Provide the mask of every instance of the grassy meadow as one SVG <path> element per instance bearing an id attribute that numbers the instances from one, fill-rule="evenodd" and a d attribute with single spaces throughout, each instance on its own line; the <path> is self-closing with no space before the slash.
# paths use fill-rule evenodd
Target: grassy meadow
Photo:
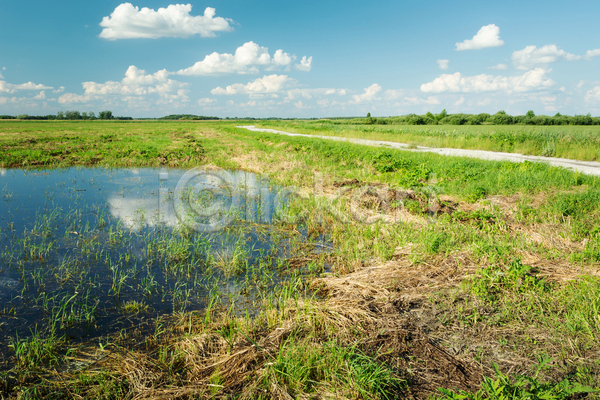
<path id="1" fill-rule="evenodd" d="M 265 174 L 273 184 L 295 188 L 300 194 L 290 205 L 287 218 L 274 219 L 267 234 L 294 242 L 287 253 L 271 253 L 251 265 L 244 256 L 193 265 L 173 252 L 191 253 L 194 232 L 174 232 L 175 244 L 157 248 L 166 267 L 173 265 L 191 275 L 217 269 L 247 282 L 248 288 L 258 288 L 249 313 L 243 302 L 234 304 L 225 293 L 212 292 L 208 306 L 198 311 L 165 313 L 144 325 L 76 344 L 49 323 L 25 336 L 12 335 L 7 325 L 0 328 L 11 340 L 0 371 L 0 391 L 2 398 L 27 399 L 296 399 L 319 398 L 383 399 L 559 399 L 600 398 L 600 179 L 539 163 L 495 162 L 369 147 L 317 139 L 252 132 L 234 126 L 255 122 L 141 121 L 0 121 L 0 168 L 57 169 L 72 167 L 114 168 L 151 167 L 189 168 L 203 166 Z M 455 126 L 367 126 L 318 121 L 261 121 L 257 126 L 295 132 L 389 140 L 427 146 L 471 148 L 591 160 L 600 157 L 599 127 Z M 143 303 L 122 303 L 123 315 L 147 313 Z M 10 215 L 0 221 L 0 235 L 9 235 Z M 88 246 L 101 239 L 90 231 Z M 273 285 L 275 270 L 285 278 Z M 69 310 L 69 297 L 57 309 Z M 0 316 L 17 318 L 4 308 Z M 18 263 L 21 251 L 10 255 Z M 46 254 L 35 253 L 41 264 Z"/>
<path id="2" fill-rule="evenodd" d="M 385 125 L 359 123 L 359 119 L 353 120 L 334 120 L 258 121 L 256 125 L 261 127 L 298 133 L 390 141 L 429 147 L 472 149 L 518 153 L 528 155 L 556 157 L 589 161 L 600 161 L 600 125 L 560 125 L 550 126 L 511 125 Z"/>

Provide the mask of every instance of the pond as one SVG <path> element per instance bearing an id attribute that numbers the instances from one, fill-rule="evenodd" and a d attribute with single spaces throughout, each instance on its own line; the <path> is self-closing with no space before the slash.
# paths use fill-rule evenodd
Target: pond
<path id="1" fill-rule="evenodd" d="M 284 224 L 273 223 L 285 218 L 290 192 L 271 184 L 266 178 L 246 172 L 198 169 L 188 171 L 149 169 L 70 169 L 45 171 L 0 170 L 0 351 L 4 351 L 11 337 L 28 335 L 37 329 L 65 335 L 71 339 L 84 340 L 129 328 L 161 315 L 205 309 L 219 304 L 245 311 L 253 309 L 253 304 L 285 279 L 285 262 L 299 247 L 306 248 L 306 238 L 296 229 L 286 229 Z"/>

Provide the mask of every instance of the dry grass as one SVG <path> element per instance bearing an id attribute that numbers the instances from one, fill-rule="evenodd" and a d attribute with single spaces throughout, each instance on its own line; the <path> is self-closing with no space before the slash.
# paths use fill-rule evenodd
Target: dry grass
<path id="1" fill-rule="evenodd" d="M 306 346 L 321 346 L 333 340 L 341 346 L 357 346 L 365 353 L 403 373 L 409 381 L 409 389 L 403 394 L 408 398 L 425 398 L 436 392 L 438 387 L 455 388 L 469 390 L 477 388 L 484 370 L 464 357 L 454 356 L 430 338 L 408 310 L 409 304 L 442 286 L 453 284 L 471 270 L 473 264 L 466 254 L 459 254 L 435 264 L 414 265 L 405 257 L 410 248 L 398 249 L 398 259 L 378 266 L 363 268 L 344 277 L 327 277 L 314 280 L 312 284 L 326 299 L 322 301 L 314 300 L 291 300 L 281 309 L 271 309 L 249 325 L 247 329 L 241 329 L 248 321 L 225 315 L 205 326 L 198 318 L 192 324 L 200 333 L 173 336 L 152 351 L 118 349 L 100 359 L 97 355 L 85 370 L 87 374 L 109 374 L 113 379 L 126 384 L 129 399 L 225 398 L 234 393 L 244 398 L 256 398 L 258 393 L 273 399 L 309 398 L 309 393 L 298 393 L 291 391 L 278 378 L 272 367 L 277 361 L 277 356 L 292 338 Z M 325 384 L 317 388 L 320 398 L 336 398 L 336 389 Z M 75 385 L 75 373 L 63 372 L 58 380 Z M 236 327 L 236 337 L 223 337 L 222 330 L 231 327 Z M 94 387 L 87 387 L 88 395 L 92 395 Z"/>

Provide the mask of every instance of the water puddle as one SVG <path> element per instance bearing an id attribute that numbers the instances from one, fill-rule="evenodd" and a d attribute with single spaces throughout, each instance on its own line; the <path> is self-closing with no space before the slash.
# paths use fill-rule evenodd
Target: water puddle
<path id="1" fill-rule="evenodd" d="M 3 170 L 0 179 L 0 349 L 3 353 L 12 336 L 29 336 L 31 331 L 44 329 L 66 335 L 71 339 L 85 340 L 133 326 L 161 315 L 204 309 L 219 303 L 245 310 L 252 309 L 254 302 L 269 293 L 272 288 L 285 281 L 285 259 L 301 247 L 306 249 L 306 238 L 275 223 L 286 210 L 287 192 L 269 183 L 267 179 L 250 173 L 231 171 L 132 169 L 73 169 L 47 171 Z"/>

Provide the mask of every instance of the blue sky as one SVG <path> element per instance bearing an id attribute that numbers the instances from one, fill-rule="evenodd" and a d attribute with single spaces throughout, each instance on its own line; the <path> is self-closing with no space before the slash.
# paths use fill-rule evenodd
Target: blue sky
<path id="1" fill-rule="evenodd" d="M 0 114 L 54 115 L 59 110 L 99 111 L 112 110 L 115 114 L 136 117 L 157 117 L 177 112 L 225 117 L 309 117 L 374 115 L 381 116 L 442 111 L 475 113 L 505 110 L 511 114 L 522 114 L 531 109 L 537 114 L 600 114 L 600 4 L 597 0 L 566 3 L 555 1 L 459 1 L 381 1 L 373 3 L 353 1 L 220 1 L 181 3 L 154 0 L 89 2 L 29 0 L 0 3 Z"/>

